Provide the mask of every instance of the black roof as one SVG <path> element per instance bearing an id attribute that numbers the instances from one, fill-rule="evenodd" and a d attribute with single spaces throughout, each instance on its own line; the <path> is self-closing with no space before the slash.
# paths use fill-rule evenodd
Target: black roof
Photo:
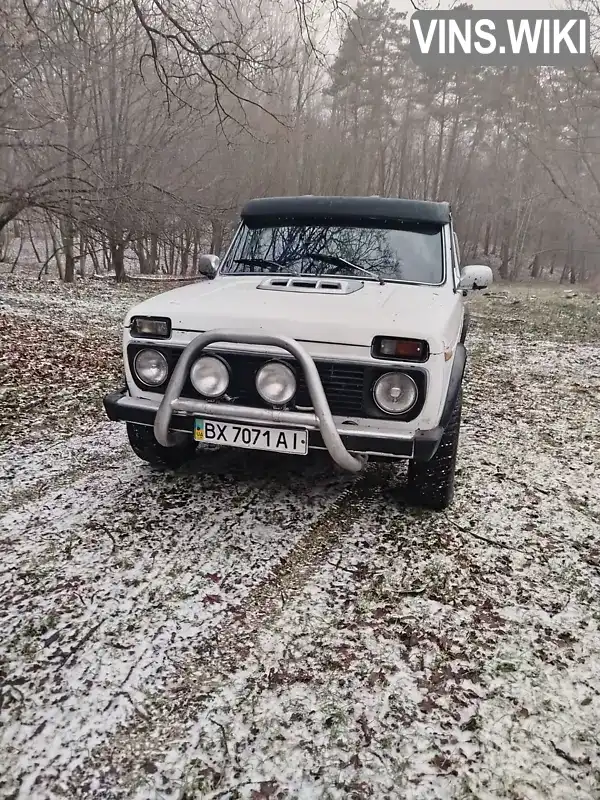
<path id="1" fill-rule="evenodd" d="M 442 225 L 450 222 L 450 205 L 446 203 L 374 196 L 366 197 L 322 196 L 305 195 L 307 196 L 259 198 L 248 201 L 241 211 L 241 217 L 250 225 L 266 219 L 282 221 L 289 220 L 342 220 L 346 222 L 356 219 L 384 222 L 428 223 Z"/>

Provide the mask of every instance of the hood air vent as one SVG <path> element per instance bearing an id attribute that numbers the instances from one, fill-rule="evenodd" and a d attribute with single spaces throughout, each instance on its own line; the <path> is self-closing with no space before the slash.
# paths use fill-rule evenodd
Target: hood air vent
<path id="1" fill-rule="evenodd" d="M 330 278 L 326 279 L 303 277 L 292 278 L 274 277 L 265 280 L 258 284 L 257 288 L 262 289 L 280 291 L 303 292 L 329 294 L 349 294 L 363 288 L 364 284 L 361 280 L 345 279 L 338 280 Z"/>

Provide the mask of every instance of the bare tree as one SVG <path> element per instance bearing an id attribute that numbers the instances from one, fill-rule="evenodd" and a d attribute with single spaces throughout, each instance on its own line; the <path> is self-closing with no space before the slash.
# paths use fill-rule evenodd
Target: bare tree
<path id="1" fill-rule="evenodd" d="M 224 251 L 241 205 L 250 196 L 292 194 L 376 194 L 450 200 L 467 259 L 486 258 L 504 279 L 544 278 L 581 281 L 593 277 L 600 220 L 600 164 L 597 145 L 600 72 L 593 60 L 587 69 L 568 72 L 546 69 L 423 70 L 409 58 L 407 19 L 384 0 L 363 0 L 352 10 L 335 0 L 192 0 L 36 0 L 6 0 L 0 40 L 0 232 L 5 252 L 13 222 L 23 216 L 43 276 L 50 266 L 69 282 L 89 260 L 96 272 L 110 269 L 121 282 L 130 270 L 194 275 L 201 251 Z M 581 2 L 596 15 L 597 0 Z"/>

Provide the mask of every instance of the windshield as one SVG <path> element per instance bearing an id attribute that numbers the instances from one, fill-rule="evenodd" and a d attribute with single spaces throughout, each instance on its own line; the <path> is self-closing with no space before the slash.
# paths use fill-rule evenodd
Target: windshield
<path id="1" fill-rule="evenodd" d="M 299 225 L 274 225 L 252 228 L 243 226 L 220 270 L 221 274 L 249 274 L 322 275 L 356 277 L 366 280 L 385 280 L 425 284 L 440 284 L 443 280 L 442 229 L 438 226 L 414 226 L 410 228 L 333 226 L 321 224 Z"/>

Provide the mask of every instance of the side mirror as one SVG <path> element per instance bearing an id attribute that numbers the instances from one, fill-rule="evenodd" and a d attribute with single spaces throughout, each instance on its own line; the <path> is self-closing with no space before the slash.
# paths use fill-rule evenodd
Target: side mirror
<path id="1" fill-rule="evenodd" d="M 206 254 L 200 256 L 198 260 L 198 272 L 204 275 L 211 279 L 214 278 L 218 269 L 220 261 L 219 257 L 213 254 Z"/>
<path id="2" fill-rule="evenodd" d="M 487 288 L 493 281 L 493 274 L 490 267 L 482 265 L 471 265 L 463 268 L 459 285 L 459 289 L 465 290 L 478 290 Z"/>

